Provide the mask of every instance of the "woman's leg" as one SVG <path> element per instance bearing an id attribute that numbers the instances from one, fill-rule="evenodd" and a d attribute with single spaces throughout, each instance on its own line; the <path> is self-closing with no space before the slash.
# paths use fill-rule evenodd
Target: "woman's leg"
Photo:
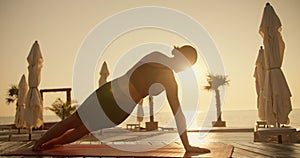
<path id="1" fill-rule="evenodd" d="M 66 132 L 57 138 L 51 140 L 43 144 L 42 147 L 44 149 L 50 148 L 56 145 L 61 145 L 71 143 L 81 138 L 89 133 L 89 131 L 83 124 L 82 126 L 66 131 Z"/>
<path id="2" fill-rule="evenodd" d="M 42 150 L 42 145 L 52 140 L 52 139 L 56 139 L 58 138 L 68 131 L 72 129 L 77 129 L 83 126 L 85 126 L 84 125 L 81 120 L 76 111 L 74 114 L 62 121 L 56 124 L 52 127 L 37 141 L 33 147 L 33 150 Z"/>

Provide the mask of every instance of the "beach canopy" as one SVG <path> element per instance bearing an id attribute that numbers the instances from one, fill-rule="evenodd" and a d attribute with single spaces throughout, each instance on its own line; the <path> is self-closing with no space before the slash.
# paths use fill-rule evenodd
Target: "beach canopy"
<path id="1" fill-rule="evenodd" d="M 107 77 L 109 76 L 109 72 L 108 67 L 106 62 L 105 61 L 102 65 L 100 73 L 99 86 L 100 87 L 106 83 L 107 81 Z"/>
<path id="2" fill-rule="evenodd" d="M 292 108 L 290 99 L 291 95 L 289 88 L 284 75 L 281 69 L 282 64 L 285 45 L 281 35 L 281 31 L 282 27 L 280 20 L 275 11 L 273 7 L 268 3 L 267 3 L 264 9 L 263 15 L 260 27 L 259 32 L 263 39 L 264 49 L 264 63 L 265 69 L 264 86 L 262 94 L 263 97 L 261 106 L 259 109 L 261 114 L 260 115 L 260 120 L 266 120 L 267 124 L 273 125 L 288 124 L 289 120 L 288 116 Z"/>
<path id="3" fill-rule="evenodd" d="M 26 127 L 26 123 L 24 119 L 25 109 L 26 100 L 28 89 L 28 85 L 26 81 L 25 75 L 23 74 L 20 81 L 18 85 L 18 96 L 17 107 L 15 117 L 15 126 L 18 128 L 24 128 Z"/>
<path id="4" fill-rule="evenodd" d="M 41 79 L 41 71 L 43 60 L 41 52 L 40 47 L 37 41 L 36 40 L 34 44 L 33 45 L 27 58 L 27 60 L 29 64 L 28 69 L 29 73 L 28 80 L 29 86 L 29 90 L 27 96 L 25 114 L 25 118 L 27 127 L 31 129 L 32 128 L 38 128 L 43 125 L 43 106 L 40 91 L 39 93 L 38 87 L 40 83 Z"/>

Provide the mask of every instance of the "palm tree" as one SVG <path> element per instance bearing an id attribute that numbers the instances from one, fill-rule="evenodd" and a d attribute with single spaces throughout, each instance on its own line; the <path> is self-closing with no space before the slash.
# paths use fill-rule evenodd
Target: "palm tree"
<path id="1" fill-rule="evenodd" d="M 221 112 L 221 108 L 220 93 L 218 88 L 222 86 L 230 85 L 229 84 L 228 76 L 218 75 L 214 75 L 210 74 L 208 75 L 207 76 L 207 81 L 209 85 L 208 86 L 204 86 L 204 90 L 205 89 L 209 91 L 215 91 L 216 104 L 217 114 L 217 121 L 222 121 Z"/>
<path id="2" fill-rule="evenodd" d="M 63 120 L 69 116 L 74 112 L 75 112 L 76 108 L 76 105 L 71 106 L 73 105 L 72 104 L 67 102 L 66 103 L 64 102 L 59 98 L 57 98 L 51 106 L 53 107 L 46 107 L 47 110 L 50 110 L 54 112 L 57 116 Z"/>
<path id="3" fill-rule="evenodd" d="M 5 98 L 6 102 L 8 105 L 15 102 L 16 100 L 17 102 L 18 94 L 18 87 L 15 85 L 10 85 L 12 86 L 8 89 L 7 98 Z"/>
<path id="4" fill-rule="evenodd" d="M 7 93 L 7 97 L 5 99 L 7 104 L 9 105 L 15 102 L 16 102 L 16 111 L 18 108 L 18 101 L 17 103 L 18 97 L 18 91 L 19 91 L 17 86 L 15 85 L 10 85 L 12 86 L 8 89 Z M 18 128 L 18 134 L 20 134 L 20 128 Z"/>

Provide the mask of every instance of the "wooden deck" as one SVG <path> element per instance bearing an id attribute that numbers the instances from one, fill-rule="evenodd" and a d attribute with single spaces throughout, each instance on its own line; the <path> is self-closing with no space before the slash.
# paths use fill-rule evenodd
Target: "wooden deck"
<path id="1" fill-rule="evenodd" d="M 254 142 L 240 143 L 234 142 L 230 144 L 234 146 L 234 150 L 233 157 L 259 157 L 278 158 L 276 157 L 285 158 L 299 158 L 300 156 L 300 144 L 284 144 L 264 143 L 252 143 Z"/>
<path id="2" fill-rule="evenodd" d="M 272 157 L 289 157 L 294 158 L 300 157 L 300 144 L 295 143 L 283 144 L 279 144 L 275 142 L 271 143 L 253 142 L 254 136 L 253 132 L 212 132 L 208 133 L 204 136 L 199 136 L 199 133 L 195 132 L 189 132 L 190 144 L 201 146 L 199 147 L 205 147 L 205 144 L 221 143 L 234 146 L 232 157 Z M 142 143 L 140 142 L 151 144 L 149 136 L 146 132 L 133 132 L 115 135 L 111 132 L 107 133 L 103 137 L 103 141 L 109 142 L 117 144 L 127 144 L 125 143 L 135 144 Z M 3 138 L 0 142 L 0 154 L 27 148 L 31 147 L 33 145 L 33 141 L 29 141 L 23 140 L 14 134 L 11 141 L 5 140 L 9 138 L 7 136 L 3 136 Z M 168 144 L 163 138 L 171 137 L 177 134 L 173 132 L 166 132 L 168 133 L 160 132 L 153 132 L 149 134 L 156 139 L 154 139 L 155 141 L 160 140 L 159 143 Z M 93 145 L 102 144 L 102 142 L 88 138 L 85 138 L 81 140 L 74 143 L 78 145 L 91 144 Z M 179 139 L 174 143 L 180 144 Z M 40 134 L 33 137 L 37 139 Z"/>

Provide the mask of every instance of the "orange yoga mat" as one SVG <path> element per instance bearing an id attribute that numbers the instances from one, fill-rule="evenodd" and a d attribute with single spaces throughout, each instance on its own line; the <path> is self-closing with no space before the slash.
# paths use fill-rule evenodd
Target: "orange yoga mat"
<path id="1" fill-rule="evenodd" d="M 200 157 L 231 157 L 233 150 L 233 146 L 231 145 L 220 143 L 211 143 L 200 146 L 210 149 L 212 153 L 200 154 L 187 154 L 184 149 L 180 145 L 176 144 L 171 144 L 159 149 L 151 151 L 141 152 L 134 152 L 122 151 L 111 147 L 106 145 L 89 145 L 85 144 L 79 145 L 68 145 L 58 146 L 54 148 L 46 150 L 39 152 L 33 151 L 29 148 L 18 150 L 7 153 L 2 154 L 1 156 L 49 156 L 72 157 L 95 157 L 93 156 L 102 157 L 189 157 L 193 156 Z M 129 146 L 127 144 L 123 144 L 119 146 L 125 145 Z M 136 146 L 140 146 L 140 144 L 135 144 Z"/>

